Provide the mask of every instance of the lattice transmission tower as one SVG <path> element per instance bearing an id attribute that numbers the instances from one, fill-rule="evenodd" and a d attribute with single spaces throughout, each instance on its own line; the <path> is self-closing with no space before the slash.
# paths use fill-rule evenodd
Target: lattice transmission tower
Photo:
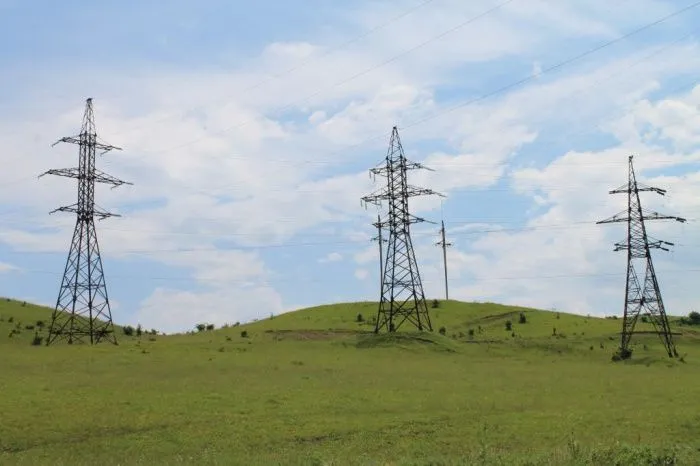
<path id="1" fill-rule="evenodd" d="M 621 359 L 627 359 L 631 357 L 630 341 L 640 314 L 647 315 L 664 345 L 669 357 L 678 356 L 673 339 L 652 260 L 651 249 L 670 250 L 665 246 L 673 246 L 673 243 L 652 238 L 647 235 L 645 220 L 673 220 L 683 223 L 686 219 L 675 216 L 663 215 L 656 212 L 646 212 L 642 207 L 639 193 L 649 191 L 665 196 L 666 190 L 637 183 L 633 165 L 633 156 L 629 156 L 628 167 L 628 183 L 610 192 L 610 194 L 626 193 L 628 197 L 628 205 L 626 210 L 608 219 L 597 222 L 599 224 L 627 222 L 627 240 L 615 244 L 615 251 L 627 250 L 627 273 L 624 310 L 620 346 L 617 356 Z"/>
<path id="2" fill-rule="evenodd" d="M 379 307 L 375 328 L 375 334 L 384 329 L 393 333 L 407 320 L 419 330 L 432 329 L 420 275 L 410 234 L 410 224 L 426 221 L 409 213 L 409 198 L 414 196 L 440 194 L 428 189 L 420 188 L 409 185 L 407 179 L 407 170 L 428 168 L 418 163 L 408 161 L 405 156 L 397 128 L 393 127 L 390 143 L 384 165 L 369 170 L 371 174 L 386 177 L 387 183 L 385 188 L 362 198 L 363 202 L 378 205 L 387 200 L 389 205 L 387 218 L 383 221 L 379 219 L 374 225 L 380 230 L 384 227 L 388 228 L 387 248 L 382 271 L 382 278 Z"/>
<path id="3" fill-rule="evenodd" d="M 43 173 L 40 177 L 48 174 L 78 179 L 78 198 L 76 203 L 69 206 L 61 207 L 51 212 L 73 212 L 77 217 L 73 237 L 67 259 L 56 305 L 52 316 L 47 345 L 65 339 L 69 344 L 82 343 L 86 340 L 91 344 L 107 341 L 117 344 L 113 326 L 111 312 L 95 226 L 95 218 L 101 220 L 115 215 L 95 208 L 95 183 L 111 184 L 113 188 L 127 183 L 95 168 L 96 152 L 100 150 L 102 155 L 118 147 L 99 142 L 95 127 L 92 99 L 87 98 L 80 134 L 75 136 L 65 137 L 54 143 L 52 147 L 61 142 L 79 145 L 79 162 L 77 168 L 53 169 Z"/>

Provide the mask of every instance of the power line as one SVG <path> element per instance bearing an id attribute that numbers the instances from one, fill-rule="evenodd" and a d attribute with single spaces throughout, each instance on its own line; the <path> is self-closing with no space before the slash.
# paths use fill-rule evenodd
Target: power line
<path id="1" fill-rule="evenodd" d="M 281 78 L 303 68 L 307 65 L 332 54 L 349 46 L 392 24 L 422 8 L 434 2 L 436 0 L 425 0 L 420 3 L 376 26 L 371 28 L 363 33 L 336 46 L 327 49 L 319 55 L 312 56 L 281 72 L 268 75 L 267 79 L 262 80 L 248 87 L 237 92 L 235 95 L 247 94 L 248 92 L 257 88 L 268 82 Z M 181 116 L 184 114 L 203 107 L 209 104 L 201 104 L 188 109 L 175 115 L 168 116 L 150 123 L 151 126 L 170 119 L 174 116 Z M 127 130 L 117 133 L 112 133 L 111 136 L 130 133 L 134 130 Z M 209 103 L 217 103 L 225 98 L 219 97 Z M 230 128 L 231 130 L 239 126 L 235 126 Z M 245 124 L 250 123 L 248 120 Z"/>
<path id="2" fill-rule="evenodd" d="M 200 277 L 171 277 L 140 275 L 130 274 L 126 275 L 110 274 L 110 278 L 131 281 L 141 281 L 146 280 L 179 282 L 177 281 L 198 282 L 231 283 L 240 284 L 271 285 L 270 281 L 277 283 L 326 283 L 322 279 L 279 278 L 272 278 L 261 282 L 257 276 L 246 279 L 214 278 Z M 533 275 L 532 274 L 492 277 L 471 278 L 474 283 L 495 281 L 540 280 L 546 279 L 591 278 L 614 277 L 625 276 L 625 273 L 574 273 L 568 274 Z M 58 272 L 40 269 L 21 269 L 16 273 L 21 274 L 60 275 Z M 700 268 L 682 268 L 669 271 L 665 275 L 695 273 L 700 272 Z M 424 280 L 425 284 L 441 284 L 442 280 Z"/>
<path id="3" fill-rule="evenodd" d="M 480 14 L 473 17 L 442 33 L 432 37 L 416 46 L 397 54 L 382 62 L 353 75 L 338 82 L 325 89 L 317 91 L 301 99 L 285 105 L 277 110 L 278 112 L 293 108 L 295 106 L 321 94 L 322 92 L 330 90 L 343 85 L 395 61 L 402 57 L 419 49 L 430 43 L 443 37 L 491 13 L 500 9 L 516 0 L 506 0 Z M 145 153 L 151 154 L 175 150 L 191 145 L 204 140 L 214 134 L 222 134 L 245 125 L 255 120 L 251 119 L 208 135 L 170 148 L 151 151 L 141 151 Z"/>

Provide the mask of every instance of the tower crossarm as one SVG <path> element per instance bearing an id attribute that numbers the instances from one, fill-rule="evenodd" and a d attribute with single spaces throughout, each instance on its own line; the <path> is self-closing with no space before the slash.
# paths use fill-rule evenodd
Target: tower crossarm
<path id="1" fill-rule="evenodd" d="M 622 223 L 636 220 L 638 219 L 637 215 L 630 218 L 627 211 L 623 211 L 607 219 L 595 222 L 597 224 L 618 223 Z M 643 220 L 673 220 L 677 221 L 681 223 L 686 223 L 687 219 L 681 217 L 661 214 L 657 212 L 651 212 L 643 216 Z"/>
<path id="2" fill-rule="evenodd" d="M 111 184 L 113 188 L 123 185 L 133 185 L 133 183 L 121 180 L 113 176 L 96 169 L 95 168 L 93 176 L 91 175 L 92 180 L 97 183 Z M 52 169 L 39 175 L 40 178 L 46 175 L 53 175 L 77 179 L 90 176 L 90 175 L 82 175 L 79 168 L 66 168 L 64 169 Z"/>
<path id="3" fill-rule="evenodd" d="M 629 183 L 616 189 L 609 191 L 609 194 L 618 194 L 622 193 L 627 194 L 631 192 L 654 192 L 663 196 L 668 192 L 664 189 L 648 186 L 637 183 L 635 187 L 633 183 L 631 188 Z"/>
<path id="4" fill-rule="evenodd" d="M 83 133 L 75 136 L 64 137 L 52 144 L 52 147 L 60 143 L 68 143 L 80 145 L 86 143 L 84 136 L 87 134 Z M 122 148 L 115 146 L 95 141 L 91 144 L 93 144 L 96 149 L 103 151 L 102 154 L 112 150 L 122 150 Z"/>

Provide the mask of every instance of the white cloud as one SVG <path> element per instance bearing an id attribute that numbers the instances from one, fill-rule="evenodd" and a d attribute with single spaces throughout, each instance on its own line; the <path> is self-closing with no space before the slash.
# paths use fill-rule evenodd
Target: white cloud
<path id="1" fill-rule="evenodd" d="M 357 279 L 363 281 L 361 280 L 365 280 L 369 275 L 369 273 L 367 270 L 363 269 L 356 269 L 354 274 Z"/>
<path id="2" fill-rule="evenodd" d="M 296 235 L 314 234 L 327 225 L 344 225 L 371 233 L 374 213 L 362 211 L 358 198 L 378 188 L 359 167 L 381 161 L 389 138 L 375 138 L 398 124 L 409 154 L 437 171 L 411 173 L 411 183 L 451 194 L 464 189 L 491 187 L 516 167 L 510 178 L 522 195 L 529 195 L 547 212 L 530 223 L 535 226 L 602 214 L 614 206 L 603 191 L 580 197 L 571 190 L 550 190 L 551 184 L 618 182 L 620 175 L 609 170 L 579 168 L 573 162 L 595 163 L 621 159 L 626 148 L 587 154 L 573 151 L 544 169 L 518 167 L 523 149 L 536 142 L 543 128 L 561 129 L 564 138 L 573 130 L 607 124 L 627 143 L 640 127 L 657 126 L 659 138 L 670 139 L 678 150 L 689 151 L 698 140 L 697 99 L 663 103 L 638 102 L 663 79 L 700 69 L 700 60 L 695 47 L 673 47 L 658 60 L 641 62 L 627 78 L 622 72 L 647 51 L 622 60 L 617 56 L 597 68 L 588 64 L 581 72 L 562 77 L 541 74 L 537 83 L 426 121 L 456 102 L 439 92 L 443 85 L 465 89 L 458 101 L 492 90 L 493 86 L 464 73 L 464 64 L 518 58 L 546 67 L 552 64 L 540 57 L 561 35 L 610 38 L 633 23 L 664 14 L 669 5 L 645 0 L 633 19 L 624 15 L 625 8 L 599 0 L 569 4 L 537 1 L 511 5 L 393 61 L 395 57 L 496 4 L 492 1 L 473 3 L 447 0 L 406 17 L 349 48 L 326 55 L 326 44 L 300 41 L 273 43 L 245 68 L 214 73 L 208 70 L 154 70 L 141 75 L 89 73 L 104 86 L 95 101 L 97 122 L 103 139 L 125 148 L 98 160 L 99 168 L 134 182 L 136 186 L 98 191 L 97 202 L 126 215 L 97 225 L 104 255 L 123 257 L 149 257 L 169 266 L 187 268 L 205 292 L 161 288 L 145 301 L 138 315 L 152 326 L 162 317 L 170 328 L 193 325 L 197 319 L 240 319 L 286 309 L 277 293 L 265 283 L 275 277 L 257 254 L 234 249 L 238 246 L 263 246 L 291 240 Z M 0 204 L 18 206 L 17 222 L 0 230 L 0 240 L 18 249 L 51 252 L 67 249 L 74 220 L 69 216 L 46 216 L 46 211 L 75 200 L 74 180 L 33 178 L 50 167 L 75 165 L 75 147 L 49 150 L 48 143 L 61 136 L 77 132 L 82 103 L 51 100 L 40 117 L 17 121 L 13 115 L 0 119 L 0 141 L 18 152 L 0 175 Z M 526 286 L 498 282 L 495 278 L 546 271 L 598 271 L 603 263 L 590 257 L 608 246 L 609 234 L 597 229 L 580 229 L 566 239 L 553 230 L 487 234 L 469 251 L 451 250 L 449 265 L 465 296 L 497 296 L 515 301 L 536 299 L 573 300 L 583 310 L 589 288 L 554 287 L 545 282 Z M 350 20 L 370 25 L 395 14 L 393 4 L 373 4 Z M 646 150 L 641 165 L 652 155 L 670 166 L 675 157 L 638 140 L 632 147 Z M 376 242 L 353 256 L 359 266 L 376 260 Z M 414 212 L 437 210 L 440 199 L 412 199 Z M 697 201 L 672 178 L 663 180 L 683 193 L 679 211 Z M 53 83 L 41 87 L 61 86 L 70 76 L 51 73 Z M 439 149 L 425 143 L 436 140 L 445 141 Z M 53 134 L 49 141 L 36 138 L 40 134 Z M 441 279 L 436 261 L 434 283 Z M 133 207 L 148 200 L 152 207 Z M 34 181 L 9 185 L 22 178 Z M 589 93 L 595 83 L 605 84 Z"/>
<path id="3" fill-rule="evenodd" d="M 5 273 L 12 272 L 20 270 L 19 268 L 11 264 L 0 262 L 0 273 Z"/>
<path id="4" fill-rule="evenodd" d="M 199 323 L 212 323 L 218 326 L 228 323 L 247 322 L 255 318 L 261 318 L 274 314 L 278 314 L 284 311 L 279 295 L 272 289 L 268 287 L 252 287 L 248 288 L 234 287 L 225 289 L 200 292 L 190 292 L 173 289 L 159 288 L 141 304 L 139 311 L 135 316 L 135 320 L 148 328 L 152 328 L 169 333 L 185 331 L 192 329 Z"/>
<path id="5" fill-rule="evenodd" d="M 324 257 L 318 260 L 319 263 L 327 263 L 338 262 L 343 260 L 343 255 L 337 252 L 333 252 L 331 253 L 330 253 Z"/>

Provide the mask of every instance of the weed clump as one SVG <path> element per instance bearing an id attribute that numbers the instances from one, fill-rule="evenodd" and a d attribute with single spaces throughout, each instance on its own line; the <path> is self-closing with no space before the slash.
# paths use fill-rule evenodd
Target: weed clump
<path id="1" fill-rule="evenodd" d="M 446 333 L 446 329 L 443 325 L 441 328 L 440 326 L 439 333 L 444 336 Z"/>
<path id="2" fill-rule="evenodd" d="M 696 325 L 700 325 L 700 313 L 694 311 L 689 313 L 687 317 L 682 317 L 680 320 L 681 325 L 689 325 L 691 326 Z"/>
<path id="3" fill-rule="evenodd" d="M 244 338 L 248 338 L 248 332 L 245 330 L 243 330 L 240 334 L 241 337 Z"/>
<path id="4" fill-rule="evenodd" d="M 364 317 L 363 317 L 362 313 L 358 313 L 356 317 L 356 322 L 361 323 L 365 321 Z"/>
<path id="5" fill-rule="evenodd" d="M 524 313 L 522 312 L 520 312 L 519 317 L 519 323 L 521 324 L 523 324 L 527 323 L 527 319 Z"/>
<path id="6" fill-rule="evenodd" d="M 35 334 L 31 344 L 34 346 L 39 346 L 42 344 L 43 338 L 44 337 L 39 336 L 37 332 L 35 332 Z"/>
<path id="7" fill-rule="evenodd" d="M 505 327 L 506 331 L 512 331 L 512 322 L 509 320 L 508 319 L 505 323 Z"/>

